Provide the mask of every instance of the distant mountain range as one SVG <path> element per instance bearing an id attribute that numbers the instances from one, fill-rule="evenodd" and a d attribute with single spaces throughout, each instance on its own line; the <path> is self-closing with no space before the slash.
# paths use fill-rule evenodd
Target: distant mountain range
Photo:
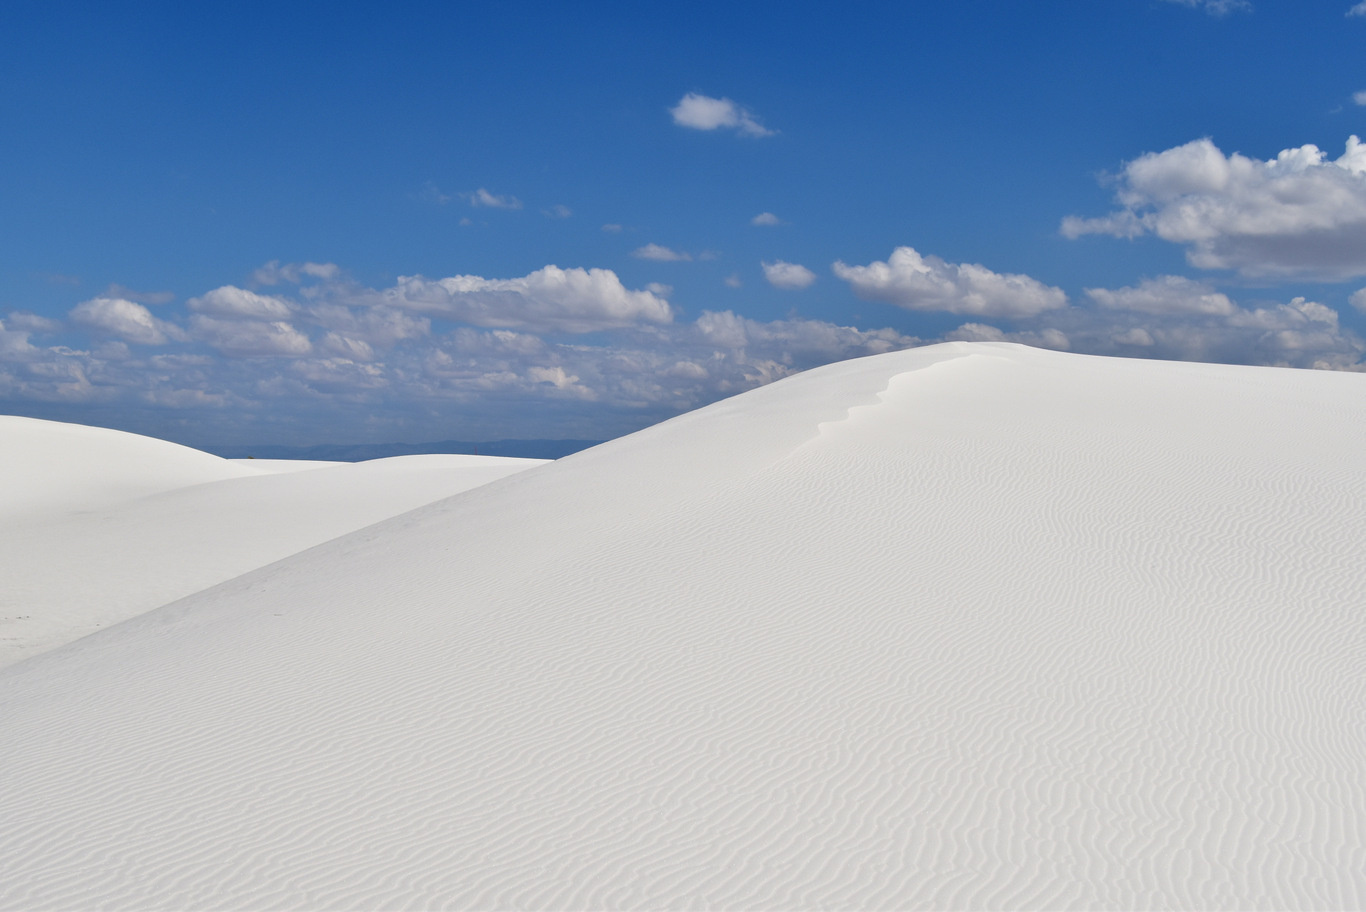
<path id="1" fill-rule="evenodd" d="M 461 454 L 548 459 L 556 459 L 594 446 L 604 441 L 581 440 L 511 439 L 484 442 L 444 441 L 418 444 L 396 443 L 374 444 L 326 444 L 300 447 L 282 446 L 246 446 L 205 448 L 207 452 L 225 458 L 291 459 L 354 462 L 404 455 Z"/>

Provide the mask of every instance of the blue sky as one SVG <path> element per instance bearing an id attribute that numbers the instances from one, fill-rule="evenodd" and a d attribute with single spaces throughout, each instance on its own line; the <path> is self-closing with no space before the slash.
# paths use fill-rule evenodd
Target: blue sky
<path id="1" fill-rule="evenodd" d="M 869 4 L 853 10 L 760 4 L 400 4 L 6 4 L 0 8 L 0 212 L 0 411 L 122 428 L 200 446 L 530 437 L 608 438 L 819 363 L 947 339 L 1011 339 L 1076 352 L 1362 370 L 1366 350 L 1366 151 L 1348 143 L 1366 130 L 1366 4 L 1119 0 L 1108 3 Z"/>

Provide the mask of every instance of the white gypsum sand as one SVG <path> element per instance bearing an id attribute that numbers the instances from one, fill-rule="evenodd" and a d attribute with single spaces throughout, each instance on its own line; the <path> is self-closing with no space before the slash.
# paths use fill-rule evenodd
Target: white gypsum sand
<path id="1" fill-rule="evenodd" d="M 0 415 L 0 441 L 5 457 L 0 489 L 0 668 L 378 521 L 538 464 L 544 461 L 456 455 L 404 456 L 352 464 L 274 460 L 226 460 L 167 442 L 111 430 Z"/>
<path id="2" fill-rule="evenodd" d="M 396 517 L 0 671 L 0 907 L 136 909 L 385 908 L 1363 908 L 1366 898 L 1366 377 L 1353 374 L 1081 357 L 1002 344 L 951 343 L 826 366 Z"/>

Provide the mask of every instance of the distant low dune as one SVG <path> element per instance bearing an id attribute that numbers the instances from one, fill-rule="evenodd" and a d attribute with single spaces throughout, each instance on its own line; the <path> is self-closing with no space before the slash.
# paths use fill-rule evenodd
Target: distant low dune
<path id="1" fill-rule="evenodd" d="M 1366 375 L 1100 358 L 987 343 L 948 343 L 819 367 L 595 448 L 437 498 L 422 480 L 376 524 L 266 551 L 194 593 L 0 669 L 0 909 L 209 909 L 819 909 L 1350 909 L 1366 904 Z M 179 449 L 124 458 L 178 466 L 180 486 L 99 507 L 137 534 L 118 546 L 60 501 L 46 515 L 61 526 L 22 560 L 87 546 L 92 560 L 29 579 L 34 591 L 116 600 L 201 547 L 170 553 L 178 541 L 286 538 L 335 495 L 308 487 L 337 468 L 244 478 L 240 465 Z M 91 440 L 74 457 L 95 465 L 125 451 Z"/>

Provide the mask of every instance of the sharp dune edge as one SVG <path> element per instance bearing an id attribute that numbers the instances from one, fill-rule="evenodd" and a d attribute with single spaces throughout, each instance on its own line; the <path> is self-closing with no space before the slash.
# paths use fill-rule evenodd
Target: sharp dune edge
<path id="1" fill-rule="evenodd" d="M 7 909 L 812 908 L 1341 909 L 1366 907 L 1366 380 L 1350 374 L 1081 357 L 1001 344 L 951 343 L 835 364 L 764 387 L 577 455 L 501 478 L 338 538 L 0 670 L 0 907 Z"/>

